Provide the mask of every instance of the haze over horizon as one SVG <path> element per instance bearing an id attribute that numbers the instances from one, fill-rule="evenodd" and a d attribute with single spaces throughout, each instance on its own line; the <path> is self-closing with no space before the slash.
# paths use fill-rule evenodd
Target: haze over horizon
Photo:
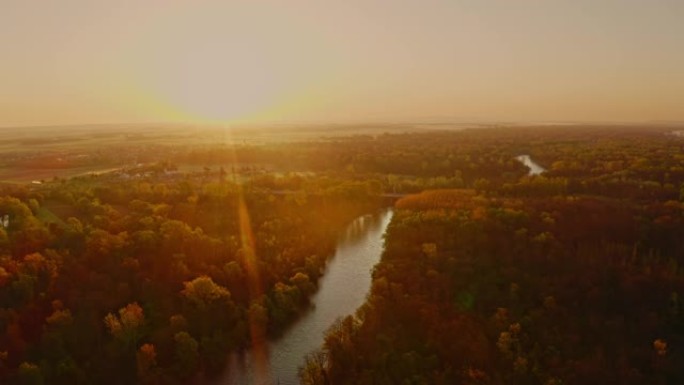
<path id="1" fill-rule="evenodd" d="M 684 121 L 684 2 L 675 0 L 535 1 L 388 1 L 230 1 L 119 1 L 70 0 L 59 2 L 8 1 L 0 14 L 0 127 L 10 126 L 166 122 L 226 123 L 239 122 L 328 122 L 452 120 L 464 121 L 611 122 Z"/>

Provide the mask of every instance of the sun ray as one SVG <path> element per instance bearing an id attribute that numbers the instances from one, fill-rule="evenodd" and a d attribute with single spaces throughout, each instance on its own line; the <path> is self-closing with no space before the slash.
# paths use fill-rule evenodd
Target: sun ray
<path id="1" fill-rule="evenodd" d="M 264 309 L 264 292 L 260 274 L 258 259 L 256 251 L 254 234 L 252 230 L 250 214 L 246 202 L 242 184 L 238 182 L 233 173 L 233 180 L 237 197 L 237 214 L 239 230 L 241 251 L 239 256 L 242 266 L 246 273 L 247 283 L 251 306 L 258 306 Z M 259 314 L 249 310 L 248 317 L 249 329 L 252 347 L 251 351 L 255 378 L 255 384 L 271 384 L 268 346 L 266 339 L 266 325 L 258 318 Z M 232 161 L 233 165 L 237 164 L 237 156 L 233 149 L 232 154 Z M 224 134 L 231 135 L 230 130 L 226 130 Z"/>

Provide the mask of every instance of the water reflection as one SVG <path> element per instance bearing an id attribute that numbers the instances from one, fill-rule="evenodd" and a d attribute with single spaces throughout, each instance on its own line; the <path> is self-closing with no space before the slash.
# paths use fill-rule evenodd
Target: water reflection
<path id="1" fill-rule="evenodd" d="M 383 235 L 392 217 L 392 211 L 388 210 L 378 214 L 359 217 L 350 224 L 339 239 L 335 255 L 328 265 L 325 274 L 321 280 L 319 291 L 312 299 L 313 307 L 279 339 L 270 343 L 269 347 L 270 380 L 263 384 L 256 384 L 251 355 L 249 351 L 242 353 L 234 353 L 229 360 L 226 372 L 215 384 L 230 385 L 246 384 L 261 385 L 279 384 L 284 385 L 299 384 L 297 374 L 298 368 L 303 364 L 305 355 L 323 345 L 323 334 L 334 322 L 337 318 L 352 314 L 362 305 L 370 288 L 372 269 L 379 260 L 383 250 Z"/>
<path id="2" fill-rule="evenodd" d="M 340 248 L 343 248 L 361 242 L 373 234 L 377 233 L 379 228 L 383 226 L 383 216 L 378 214 L 374 215 L 367 215 L 356 218 L 345 230 L 343 234 L 339 238 L 337 246 L 338 252 Z"/>

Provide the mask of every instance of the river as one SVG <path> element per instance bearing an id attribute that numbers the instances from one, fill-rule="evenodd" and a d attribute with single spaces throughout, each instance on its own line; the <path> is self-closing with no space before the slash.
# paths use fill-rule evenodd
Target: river
<path id="1" fill-rule="evenodd" d="M 324 332 L 332 325 L 337 318 L 352 314 L 363 304 L 371 286 L 371 270 L 379 262 L 384 246 L 384 233 L 394 213 L 390 210 L 374 215 L 365 215 L 354 220 L 340 237 L 335 254 L 327 266 L 326 271 L 319 283 L 319 290 L 312 299 L 313 307 L 305 314 L 279 339 L 271 342 L 268 347 L 271 384 L 288 385 L 299 384 L 298 375 L 298 368 L 303 365 L 305 356 L 323 345 Z M 251 354 L 248 350 L 245 354 L 232 354 L 226 372 L 213 384 L 220 385 L 263 385 L 255 383 Z"/>
<path id="2" fill-rule="evenodd" d="M 530 156 L 528 155 L 521 155 L 516 157 L 516 160 L 520 161 L 522 163 L 530 169 L 529 174 L 530 175 L 538 175 L 546 171 L 547 170 L 532 160 Z"/>

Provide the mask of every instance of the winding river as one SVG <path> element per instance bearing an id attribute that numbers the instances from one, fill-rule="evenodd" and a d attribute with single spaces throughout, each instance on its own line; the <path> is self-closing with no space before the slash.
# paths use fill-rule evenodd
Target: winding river
<path id="1" fill-rule="evenodd" d="M 371 270 L 379 262 L 383 249 L 384 241 L 383 236 L 393 214 L 391 209 L 375 215 L 365 215 L 354 220 L 340 237 L 334 257 L 329 262 L 325 273 L 321 279 L 318 292 L 312 299 L 313 307 L 304 315 L 279 339 L 271 342 L 268 347 L 269 353 L 269 372 L 270 381 L 265 384 L 256 384 L 252 358 L 249 351 L 231 356 L 228 366 L 223 376 L 213 383 L 217 385 L 272 385 L 290 385 L 299 384 L 298 375 L 298 368 L 303 365 L 305 356 L 323 345 L 324 332 L 332 325 L 337 318 L 353 314 L 364 302 L 371 285 Z"/>
<path id="2" fill-rule="evenodd" d="M 532 160 L 530 156 L 528 155 L 521 155 L 516 157 L 516 160 L 520 161 L 522 163 L 530 169 L 529 174 L 530 175 L 538 175 L 546 171 L 547 170 Z"/>

